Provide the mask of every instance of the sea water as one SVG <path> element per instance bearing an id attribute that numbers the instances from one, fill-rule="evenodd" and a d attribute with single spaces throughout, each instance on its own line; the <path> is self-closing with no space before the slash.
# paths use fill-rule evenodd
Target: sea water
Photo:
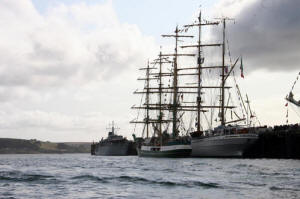
<path id="1" fill-rule="evenodd" d="M 207 199 L 228 198 L 300 198 L 300 160 L 268 159 L 213 159 L 191 158 L 176 159 L 160 158 L 140 158 L 136 156 L 119 157 L 99 156 L 92 156 L 88 154 L 38 154 L 34 155 L 0 155 L 0 198 L 18 198 L 69 198 L 161 198 L 203 198 Z"/>

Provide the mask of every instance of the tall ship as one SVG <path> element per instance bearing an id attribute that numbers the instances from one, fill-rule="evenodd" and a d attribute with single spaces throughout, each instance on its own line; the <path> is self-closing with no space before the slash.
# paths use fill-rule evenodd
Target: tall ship
<path id="1" fill-rule="evenodd" d="M 134 133 L 134 137 L 137 143 L 137 151 L 139 156 L 144 157 L 189 157 L 192 150 L 189 136 L 182 126 L 184 122 L 182 118 L 184 112 L 188 110 L 183 105 L 181 98 L 184 91 L 180 91 L 179 78 L 178 57 L 187 56 L 195 56 L 195 54 L 182 53 L 178 52 L 178 46 L 179 38 L 194 37 L 180 34 L 181 30 L 176 26 L 175 34 L 165 35 L 161 35 L 164 37 L 170 37 L 175 38 L 175 49 L 174 53 L 167 54 L 159 53 L 158 58 L 150 62 L 148 61 L 147 67 L 139 69 L 145 71 L 146 71 L 145 77 L 137 79 L 145 82 L 143 90 L 134 92 L 136 94 L 142 94 L 142 103 L 138 106 L 133 106 L 132 109 L 145 110 L 141 120 L 138 118 L 130 122 L 132 123 L 139 124 L 143 124 L 142 136 L 138 138 Z M 157 95 L 154 100 L 153 95 Z"/>
<path id="2" fill-rule="evenodd" d="M 91 153 L 92 155 L 101 156 L 118 156 L 137 155 L 136 150 L 135 143 L 120 135 L 117 135 L 115 132 L 116 129 L 114 125 L 114 122 L 112 122 L 111 129 L 108 133 L 108 137 L 105 139 L 102 138 L 98 143 L 93 143 L 91 146 Z"/>
<path id="3" fill-rule="evenodd" d="M 139 156 L 168 157 L 188 156 L 190 152 L 193 157 L 243 157 L 246 150 L 257 141 L 259 132 L 266 130 L 261 127 L 255 127 L 259 121 L 251 109 L 248 95 L 242 96 L 235 72 L 240 59 L 241 78 L 244 78 L 243 71 L 242 57 L 238 57 L 233 63 L 230 53 L 228 40 L 226 36 L 226 22 L 233 19 L 223 18 L 212 21 L 203 20 L 200 11 L 198 19 L 192 24 L 186 25 L 181 28 L 176 27 L 175 34 L 161 36 L 175 38 L 175 53 L 165 54 L 160 52 L 158 58 L 148 64 L 146 68 L 140 69 L 146 71 L 145 77 L 137 79 L 145 81 L 143 91 L 136 91 L 135 94 L 142 94 L 144 97 L 140 106 L 133 106 L 132 108 L 145 110 L 142 120 L 135 119 L 131 123 L 139 123 L 144 125 L 142 137 L 138 138 L 137 149 Z M 202 42 L 203 27 L 212 26 L 216 31 L 222 23 L 222 36 L 218 38 L 221 42 L 212 43 Z M 191 31 L 198 36 L 185 34 Z M 188 46 L 182 43 L 184 42 L 189 42 Z M 191 30 L 197 26 L 198 30 Z M 158 96 L 153 100 L 153 95 Z"/>
<path id="4" fill-rule="evenodd" d="M 184 48 L 197 48 L 197 67 L 189 69 L 194 70 L 197 77 L 195 82 L 198 90 L 196 99 L 194 103 L 196 107 L 195 131 L 191 132 L 191 136 L 192 156 L 197 157 L 243 157 L 246 150 L 258 140 L 258 133 L 263 129 L 258 127 L 254 127 L 255 120 L 258 121 L 250 107 L 250 103 L 247 94 L 245 100 L 242 96 L 237 81 L 237 77 L 234 73 L 237 64 L 240 59 L 241 63 L 240 68 L 242 78 L 244 78 L 243 71 L 242 58 L 240 57 L 233 62 L 232 61 L 229 48 L 229 43 L 226 37 L 226 22 L 233 19 L 225 18 L 221 18 L 213 22 L 202 20 L 201 11 L 197 20 L 194 24 L 183 26 L 187 28 L 198 27 L 198 41 L 196 45 L 191 45 L 181 46 Z M 216 29 L 221 23 L 223 31 L 218 31 L 222 36 L 218 38 L 222 42 L 212 43 L 202 42 L 201 34 L 203 27 L 212 26 Z M 234 105 L 239 103 L 239 107 Z"/>

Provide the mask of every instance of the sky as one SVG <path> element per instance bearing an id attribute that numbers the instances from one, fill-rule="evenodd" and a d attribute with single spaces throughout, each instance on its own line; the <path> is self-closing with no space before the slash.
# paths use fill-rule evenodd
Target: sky
<path id="1" fill-rule="evenodd" d="M 132 94 L 140 85 L 136 80 L 139 75 L 138 68 L 146 66 L 147 60 L 156 57 L 162 44 L 164 49 L 170 49 L 173 41 L 160 38 L 162 34 L 174 33 L 175 27 L 191 23 L 195 20 L 201 7 L 204 18 L 213 19 L 226 16 L 235 19 L 228 23 L 227 33 L 232 57 L 236 58 L 242 55 L 243 59 L 245 78 L 238 78 L 241 89 L 249 96 L 252 108 L 263 125 L 285 124 L 286 120 L 286 110 L 284 97 L 288 94 L 299 71 L 300 56 L 300 12 L 300 2 L 296 0 L 190 0 L 186 1 L 174 0 L 109 0 L 1 0 L 0 7 L 0 137 L 35 139 L 51 141 L 96 141 L 107 135 L 109 123 L 114 120 L 123 135 L 130 138 L 134 127 L 128 122 L 137 116 L 130 106 L 140 103 L 138 97 Z M 289 105 L 289 123 L 299 123 L 299 118 L 291 105 Z M 206 32 L 209 39 L 219 40 L 217 31 Z M 300 90 L 300 83 L 294 90 Z"/>

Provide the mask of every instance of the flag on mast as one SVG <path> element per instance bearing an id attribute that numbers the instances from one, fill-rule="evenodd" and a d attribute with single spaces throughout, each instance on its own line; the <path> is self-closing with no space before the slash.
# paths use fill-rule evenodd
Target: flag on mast
<path id="1" fill-rule="evenodd" d="M 242 57 L 241 58 L 240 68 L 241 72 L 241 77 L 244 78 L 243 70 L 243 66 Z"/>

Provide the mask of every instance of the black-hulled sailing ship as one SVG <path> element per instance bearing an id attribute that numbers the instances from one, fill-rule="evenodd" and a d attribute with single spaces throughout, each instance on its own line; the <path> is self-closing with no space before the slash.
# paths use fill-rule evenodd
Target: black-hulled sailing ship
<path id="1" fill-rule="evenodd" d="M 135 143 L 120 135 L 117 135 L 115 131 L 116 129 L 113 121 L 111 125 L 111 129 L 108 133 L 108 137 L 104 139 L 103 138 L 97 143 L 93 143 L 91 146 L 91 153 L 92 155 L 105 156 L 118 156 L 137 155 L 136 150 Z"/>
<path id="2" fill-rule="evenodd" d="M 135 94 L 145 94 L 145 101 L 140 107 L 133 106 L 132 109 L 145 109 L 145 117 L 140 121 L 135 120 L 130 123 L 140 123 L 144 125 L 143 134 L 146 134 L 145 138 L 137 138 L 134 136 L 137 143 L 137 151 L 139 156 L 144 157 L 189 157 L 192 150 L 191 148 L 190 137 L 179 129 L 182 122 L 181 119 L 180 112 L 187 111 L 180 102 L 180 96 L 183 92 L 179 90 L 180 88 L 178 84 L 178 56 L 195 56 L 195 54 L 182 54 L 178 53 L 178 38 L 193 37 L 179 34 L 180 30 L 176 26 L 175 34 L 171 35 L 161 35 L 164 37 L 175 37 L 175 52 L 171 54 L 162 54 L 161 51 L 158 58 L 151 63 L 155 67 L 150 67 L 149 61 L 146 68 L 141 68 L 141 70 L 146 70 L 146 78 L 139 78 L 139 80 L 145 80 L 145 86 L 143 92 L 136 91 Z M 171 64 L 171 68 L 169 72 L 163 72 L 162 64 Z M 170 83 L 167 88 L 165 87 L 166 83 L 163 79 L 166 77 L 170 77 L 169 82 L 172 80 L 172 87 Z M 155 102 L 151 102 L 150 98 L 153 94 L 158 95 L 158 100 Z M 156 84 L 150 83 L 151 80 L 156 80 Z M 168 95 L 170 100 L 162 99 Z M 158 72 L 154 72 L 154 71 L 159 64 Z M 167 113 L 165 112 L 170 112 L 169 117 L 166 117 Z M 169 60 L 170 57 L 173 57 L 172 61 Z"/>

